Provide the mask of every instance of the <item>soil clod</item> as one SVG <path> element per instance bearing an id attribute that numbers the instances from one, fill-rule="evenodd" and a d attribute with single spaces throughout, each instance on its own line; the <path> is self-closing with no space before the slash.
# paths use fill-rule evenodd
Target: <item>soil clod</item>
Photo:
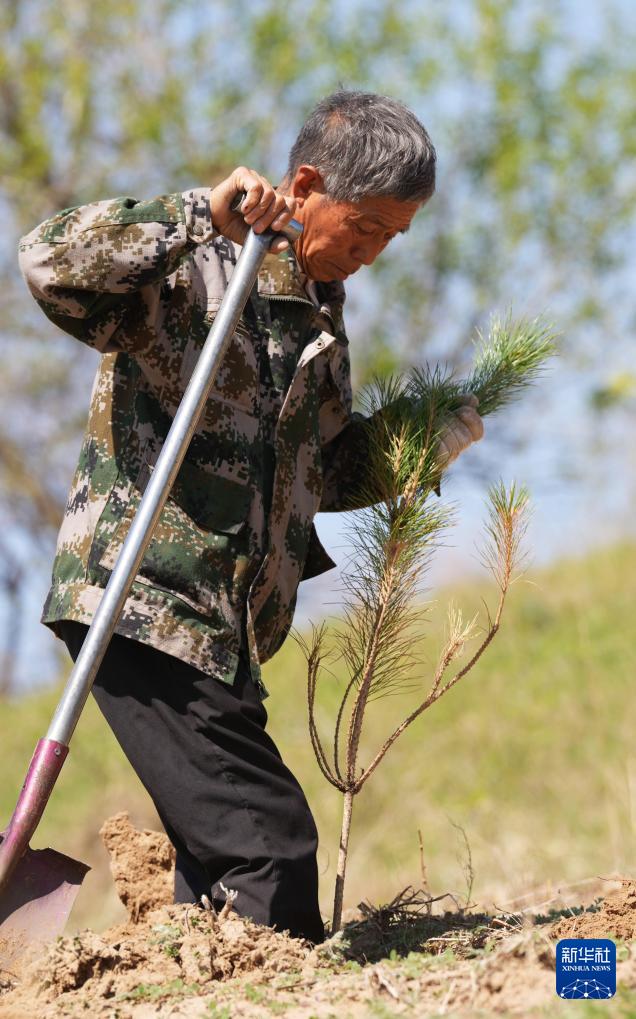
<path id="1" fill-rule="evenodd" d="M 167 905 L 173 901 L 175 851 L 166 834 L 146 829 L 138 831 L 131 822 L 127 813 L 121 812 L 108 819 L 101 828 L 100 834 L 110 857 L 110 865 L 117 892 L 132 921 L 136 922 L 161 905 Z"/>
<path id="2" fill-rule="evenodd" d="M 571 917 L 563 917 L 552 926 L 551 936 L 557 939 L 566 938 L 606 938 L 633 941 L 636 937 L 636 882 L 625 877 L 619 889 L 608 894 L 596 908 L 579 912 Z"/>

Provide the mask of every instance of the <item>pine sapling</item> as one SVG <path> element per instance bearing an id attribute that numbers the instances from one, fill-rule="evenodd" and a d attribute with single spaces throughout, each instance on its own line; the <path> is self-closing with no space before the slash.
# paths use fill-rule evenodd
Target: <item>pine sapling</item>
<path id="1" fill-rule="evenodd" d="M 472 669 L 498 632 L 507 592 L 521 564 L 520 547 L 525 528 L 528 497 L 524 487 L 496 485 L 489 492 L 488 538 L 482 558 L 497 582 L 500 597 L 493 617 L 489 613 L 480 642 L 468 661 L 453 672 L 452 665 L 461 655 L 468 640 L 476 637 L 477 618 L 465 623 L 460 612 L 450 607 L 447 636 L 426 693 L 413 711 L 391 732 L 366 766 L 360 768 L 359 761 L 365 711 L 372 700 L 408 688 L 417 665 L 415 649 L 420 638 L 422 611 L 416 596 L 432 555 L 449 520 L 449 512 L 429 498 L 442 469 L 437 451 L 446 418 L 470 391 L 478 396 L 481 415 L 498 409 L 536 377 L 553 348 L 554 334 L 538 320 L 514 322 L 494 320 L 489 342 L 483 343 L 470 378 L 463 383 L 439 370 L 413 371 L 408 378 L 375 383 L 365 394 L 368 423 L 368 488 L 356 505 L 367 505 L 353 520 L 348 529 L 351 551 L 343 574 L 344 606 L 342 622 L 334 628 L 328 648 L 326 625 L 314 628 L 309 640 L 296 636 L 307 658 L 309 732 L 317 762 L 325 778 L 343 793 L 343 811 L 333 910 L 332 934 L 340 930 L 353 801 L 400 734 Z M 344 663 L 348 678 L 339 704 L 329 754 L 318 732 L 315 709 L 317 686 L 329 660 L 336 658 Z"/>

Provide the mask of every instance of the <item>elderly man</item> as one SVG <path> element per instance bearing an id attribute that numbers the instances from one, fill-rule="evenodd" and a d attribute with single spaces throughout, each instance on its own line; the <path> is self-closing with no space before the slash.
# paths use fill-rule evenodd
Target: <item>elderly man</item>
<path id="1" fill-rule="evenodd" d="M 22 239 L 21 267 L 34 297 L 52 322 L 101 353 L 82 450 L 62 526 L 43 618 L 76 658 L 234 267 L 246 230 L 279 229 L 295 214 L 304 229 L 293 250 L 281 237 L 268 256 L 211 391 L 204 414 L 132 589 L 94 686 L 94 696 L 154 803 L 176 851 L 175 901 L 195 901 L 205 894 L 218 905 L 233 888 L 239 913 L 317 942 L 325 936 L 318 905 L 317 832 L 306 798 L 265 729 L 267 718 L 259 666 L 279 649 L 290 627 L 299 581 L 333 567 L 313 528 L 314 513 L 360 506 L 365 473 L 365 418 L 352 412 L 348 346 L 342 319 L 343 280 L 377 258 L 392 238 L 404 231 L 435 190 L 435 152 L 426 130 L 403 105 L 386 97 L 344 90 L 326 98 L 313 110 L 291 150 L 287 175 L 278 189 L 253 170 L 240 167 L 221 183 L 142 201 L 124 197 L 64 210 Z M 447 462 L 483 433 L 475 408 L 462 407 L 441 439 Z"/>

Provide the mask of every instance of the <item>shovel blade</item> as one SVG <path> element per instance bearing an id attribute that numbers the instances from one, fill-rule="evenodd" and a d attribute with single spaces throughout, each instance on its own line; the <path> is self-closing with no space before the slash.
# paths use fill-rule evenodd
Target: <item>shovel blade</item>
<path id="1" fill-rule="evenodd" d="M 83 879 L 90 868 L 82 863 L 51 849 L 35 850 L 28 848 L 18 863 L 8 885 L 0 895 L 0 969 L 10 974 L 15 974 L 22 958 L 31 949 L 43 949 L 46 944 L 62 933 Z"/>

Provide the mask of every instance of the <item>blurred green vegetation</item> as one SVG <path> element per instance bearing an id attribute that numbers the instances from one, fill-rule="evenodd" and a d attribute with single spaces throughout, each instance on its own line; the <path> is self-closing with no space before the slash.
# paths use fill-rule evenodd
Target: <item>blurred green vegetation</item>
<path id="1" fill-rule="evenodd" d="M 549 308 L 564 336 L 572 381 L 607 415 L 628 396 L 611 381 L 627 371 L 620 352 L 633 332 L 633 235 L 636 186 L 631 169 L 636 146 L 635 8 L 621 0 L 580 8 L 573 0 L 454 0 L 441 4 L 353 0 L 272 0 L 199 3 L 194 0 L 95 0 L 89 3 L 8 0 L 0 6 L 0 204 L 2 208 L 0 338 L 5 353 L 0 381 L 0 621 L 0 693 L 25 675 L 21 659 L 35 628 L 23 608 L 27 598 L 40 600 L 85 418 L 95 357 L 48 324 L 26 291 L 16 264 L 18 236 L 63 207 L 121 194 L 144 196 L 214 183 L 240 162 L 281 180 L 290 144 L 312 104 L 339 85 L 390 93 L 412 107 L 430 131 L 439 153 L 438 191 L 410 232 L 349 286 L 348 319 L 356 381 L 427 359 L 457 361 L 465 353 L 475 326 L 497 306 L 532 315 Z M 553 417 L 565 384 L 544 398 Z M 590 436 L 577 426 L 575 436 L 589 461 Z M 508 441 L 530 441 L 524 421 Z M 575 450 L 570 438 L 565 456 L 571 474 Z M 608 450 L 593 447 L 600 462 Z"/>
<path id="2" fill-rule="evenodd" d="M 517 896 L 527 896 L 520 905 L 546 901 L 563 885 L 617 873 L 633 873 L 636 862 L 636 699 L 632 693 L 636 667 L 633 614 L 636 597 L 636 546 L 620 545 L 528 575 L 513 587 L 498 638 L 477 668 L 399 740 L 358 798 L 354 814 L 345 908 L 362 900 L 389 901 L 403 886 L 420 883 L 418 828 L 422 833 L 429 885 L 433 894 L 451 891 L 464 897 L 466 853 L 460 825 L 469 843 L 475 875 L 472 900 L 485 908 L 510 906 Z M 74 854 L 93 865 L 74 914 L 74 923 L 103 928 L 119 915 L 97 829 L 110 813 L 128 808 L 137 824 L 159 827 L 151 805 L 91 700 L 79 725 L 68 760 L 34 843 Z M 320 830 L 321 905 L 326 916 L 330 911 L 340 820 L 340 797 L 320 775 L 308 741 L 304 663 L 298 647 L 290 640 L 266 669 L 270 731 L 307 794 Z M 58 693 L 57 689 L 5 703 L 0 728 L 5 777 L 0 793 L 0 816 L 8 818 L 35 742 L 45 730 Z M 450 596 L 470 615 L 479 609 L 481 596 L 492 604 L 494 591 L 474 584 L 462 590 L 440 593 L 430 611 L 429 657 L 432 662 L 441 639 L 445 607 Z M 417 696 L 413 693 L 380 700 L 369 707 L 362 763 Z M 337 698 L 336 680 L 326 679 L 318 694 L 317 720 L 327 736 Z"/>

